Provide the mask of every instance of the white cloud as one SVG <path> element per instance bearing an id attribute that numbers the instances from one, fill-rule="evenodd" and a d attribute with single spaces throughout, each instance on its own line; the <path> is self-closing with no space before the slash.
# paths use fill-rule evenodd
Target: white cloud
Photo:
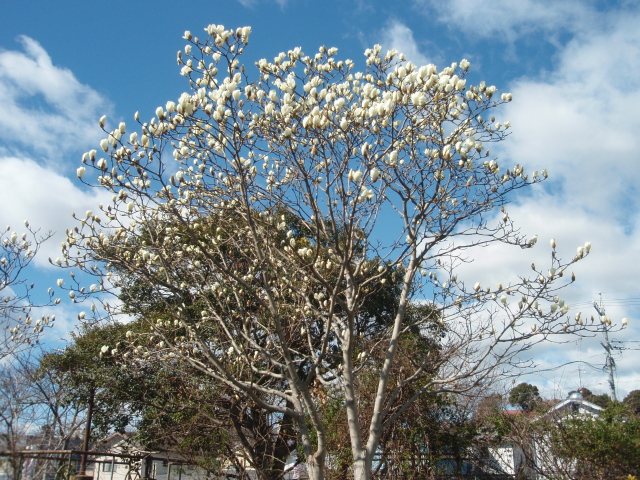
<path id="1" fill-rule="evenodd" d="M 61 255 L 60 242 L 66 238 L 65 229 L 76 225 L 70 215 L 73 210 L 82 215 L 88 209 L 97 210 L 98 203 L 110 201 L 110 196 L 106 190 L 101 190 L 97 193 L 93 191 L 86 192 L 80 189 L 70 180 L 55 170 L 41 166 L 32 160 L 13 157 L 0 157 L 0 205 L 2 206 L 1 221 L 18 229 L 26 218 L 34 228 L 41 228 L 41 233 L 56 232 L 55 236 L 44 244 L 40 254 L 34 258 L 37 265 L 48 265 L 47 257 L 55 258 Z"/>
<path id="2" fill-rule="evenodd" d="M 255 7 L 261 0 L 238 0 L 240 4 L 244 6 L 244 7 L 251 8 Z M 287 5 L 289 0 L 273 0 L 275 3 L 279 5 L 282 10 Z"/>
<path id="3" fill-rule="evenodd" d="M 550 262 L 549 238 L 556 237 L 560 257 L 570 258 L 586 240 L 594 243 L 591 255 L 574 267 L 578 282 L 560 294 L 573 306 L 570 316 L 581 310 L 589 316 L 596 313 L 591 303 L 602 291 L 608 316 L 618 322 L 624 316 L 632 319 L 630 327 L 617 337 L 621 340 L 640 340 L 640 311 L 632 301 L 612 301 L 618 299 L 638 297 L 640 241 L 637 180 L 640 176 L 640 111 L 634 106 L 640 103 L 640 14 L 609 17 L 607 26 L 584 35 L 578 34 L 558 53 L 557 68 L 537 78 L 522 78 L 509 85 L 514 94 L 514 101 L 496 114 L 499 120 L 513 120 L 513 135 L 497 149 L 502 170 L 516 163 L 524 164 L 529 172 L 549 168 L 551 187 L 535 188 L 532 195 L 518 198 L 517 203 L 507 207 L 510 216 L 528 237 L 537 233 L 541 240 L 533 250 L 520 250 L 498 245 L 485 249 L 475 262 L 465 267 L 465 278 L 492 286 L 500 282 L 505 283 L 517 273 L 530 274 L 531 261 L 541 268 Z M 563 362 L 579 359 L 575 343 L 536 347 L 529 354 L 544 367 L 555 367 Z M 634 352 L 628 351 L 617 361 L 621 395 L 640 387 L 640 374 L 633 362 Z M 565 369 L 546 373 L 546 389 L 556 381 L 567 390 L 579 383 L 575 364 Z M 593 363 L 604 364 L 601 336 L 582 340 L 582 360 L 595 356 Z M 604 372 L 588 368 L 582 372 L 584 385 L 593 390 L 608 391 Z"/>
<path id="4" fill-rule="evenodd" d="M 100 131 L 97 126 L 97 118 L 111 109 L 108 102 L 93 89 L 80 83 L 68 69 L 53 65 L 51 58 L 39 43 L 28 37 L 22 35 L 19 39 L 24 51 L 0 50 L 0 103 L 3 111 L 0 117 L 0 140 L 4 145 L 4 149 L 14 153 L 26 149 L 49 161 L 58 162 L 62 159 L 65 153 L 77 151 L 79 146 L 94 144 L 100 137 Z"/>
<path id="5" fill-rule="evenodd" d="M 510 0 L 496 0 L 489 3 L 472 0 L 452 0 L 445 2 L 434 0 L 415 0 L 415 4 L 431 19 L 435 13 L 438 20 L 465 35 L 483 37 L 500 37 L 506 41 L 513 41 L 519 37 L 541 31 L 553 36 L 560 30 L 574 31 L 578 29 L 587 30 L 599 19 L 597 11 L 587 2 L 576 0 L 555 1 L 551 0 L 520 0 L 515 2 Z"/>
<path id="6" fill-rule="evenodd" d="M 65 229 L 74 225 L 70 215 L 71 211 L 95 210 L 100 201 L 106 201 L 106 192 L 84 191 L 75 178 L 75 169 L 80 160 L 79 153 L 88 150 L 97 144 L 102 135 L 97 125 L 97 117 L 111 109 L 110 103 L 90 87 L 79 82 L 70 70 L 54 65 L 46 50 L 33 39 L 22 35 L 19 39 L 24 51 L 0 51 L 0 102 L 4 108 L 0 121 L 0 221 L 18 228 L 26 218 L 43 233 L 56 232 L 55 236 L 45 244 L 34 262 L 40 266 L 46 265 L 48 256 L 55 258 L 60 255 L 60 242 L 65 239 Z M 72 175 L 73 181 L 65 176 Z"/>
<path id="7" fill-rule="evenodd" d="M 425 65 L 431 62 L 424 54 L 422 54 L 411 29 L 397 20 L 393 20 L 382 30 L 378 41 L 383 46 L 383 55 L 387 51 L 395 48 L 397 51 L 406 55 L 407 59 L 418 65 Z"/>

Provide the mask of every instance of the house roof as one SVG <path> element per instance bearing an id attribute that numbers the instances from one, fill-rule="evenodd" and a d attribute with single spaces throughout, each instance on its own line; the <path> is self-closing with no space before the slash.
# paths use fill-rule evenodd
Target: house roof
<path id="1" fill-rule="evenodd" d="M 590 413 L 597 416 L 598 414 L 605 409 L 597 405 L 584 399 L 580 393 L 575 392 L 566 399 L 555 405 L 549 410 L 548 414 L 559 413 L 570 410 L 582 413 Z"/>

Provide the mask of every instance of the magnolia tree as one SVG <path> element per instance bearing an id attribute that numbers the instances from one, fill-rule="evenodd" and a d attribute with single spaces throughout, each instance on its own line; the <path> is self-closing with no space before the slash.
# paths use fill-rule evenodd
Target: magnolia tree
<path id="1" fill-rule="evenodd" d="M 44 328 L 53 325 L 56 316 L 44 315 L 34 320 L 32 316 L 34 308 L 56 304 L 60 301 L 54 298 L 52 289 L 48 290 L 47 297 L 42 303 L 35 302 L 33 295 L 35 285 L 26 279 L 25 272 L 44 241 L 51 237 L 52 233 L 42 236 L 25 221 L 25 230 L 22 234 L 12 230 L 9 225 L 0 236 L 0 327 L 2 331 L 0 335 L 0 359 L 14 353 L 22 347 L 32 345 Z"/>
<path id="2" fill-rule="evenodd" d="M 355 71 L 354 61 L 336 59 L 337 48 L 323 48 L 309 56 L 297 48 L 256 64 L 253 78 L 240 59 L 248 43 L 250 27 L 233 30 L 210 24 L 203 39 L 185 32 L 186 46 L 176 57 L 190 88 L 177 99 L 157 108 L 155 118 L 143 123 L 136 112 L 137 130 L 129 134 L 125 122 L 108 131 L 98 151 L 87 152 L 77 173 L 82 181 L 113 192 L 113 199 L 97 213 L 89 211 L 68 235 L 61 263 L 99 278 L 89 289 L 76 283 L 68 294 L 78 302 L 95 292 L 110 291 L 123 301 L 106 304 L 109 316 L 125 312 L 143 317 L 149 330 L 129 334 L 121 344 L 102 346 L 102 353 L 140 362 L 164 361 L 200 370 L 238 397 L 273 412 L 275 418 L 293 418 L 310 478 L 322 479 L 327 465 L 327 430 L 322 409 L 330 395 L 339 397 L 346 412 L 354 478 L 370 479 L 381 436 L 423 393 L 467 392 L 493 376 L 523 365 L 522 352 L 557 335 L 593 329 L 579 318 L 567 320 L 568 308 L 556 291 L 576 279 L 567 269 L 590 253 L 588 242 L 566 261 L 560 260 L 553 241 L 548 265 L 493 287 L 460 278 L 455 271 L 479 249 L 497 242 L 530 249 L 538 240 L 521 235 L 504 207 L 516 190 L 544 180 L 546 172 L 526 174 L 524 166 L 501 167 L 486 147 L 508 137 L 509 122 L 496 122 L 490 111 L 511 99 L 511 93 L 498 94 L 495 86 L 467 84 L 468 60 L 439 69 L 434 65 L 416 66 L 394 50 L 382 54 L 379 44 L 365 51 L 366 71 Z M 364 312 L 387 282 L 396 282 L 398 293 L 389 320 L 376 328 L 368 326 Z M 375 394 L 362 414 L 358 377 L 375 375 Z"/>

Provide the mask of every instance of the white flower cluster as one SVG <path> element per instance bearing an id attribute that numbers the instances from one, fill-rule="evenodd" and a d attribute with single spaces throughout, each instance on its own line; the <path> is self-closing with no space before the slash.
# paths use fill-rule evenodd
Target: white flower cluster
<path id="1" fill-rule="evenodd" d="M 467 78 L 471 64 L 465 59 L 440 69 L 434 64 L 416 66 L 394 50 L 383 54 L 379 44 L 365 52 L 367 71 L 355 72 L 354 61 L 337 59 L 337 49 L 322 47 L 311 56 L 296 48 L 256 63 L 258 75 L 253 81 L 239 59 L 251 33 L 248 27 L 229 30 L 220 25 L 209 25 L 202 40 L 185 31 L 186 47 L 177 54 L 182 75 L 188 78 L 190 90 L 156 108 L 154 117 L 143 123 L 136 114 L 137 131 L 128 133 L 124 121 L 111 130 L 104 116 L 98 121 L 106 136 L 100 143 L 103 159 L 93 149 L 85 154 L 76 175 L 85 182 L 93 168 L 97 183 L 112 192 L 112 203 L 77 219 L 80 227 L 68 232 L 60 265 L 89 264 L 94 257 L 108 265 L 99 271 L 115 286 L 122 271 L 143 278 L 147 285 L 162 285 L 162 295 L 201 299 L 207 306 L 195 322 L 180 309 L 152 326 L 151 334 L 128 334 L 131 355 L 169 357 L 169 353 L 201 357 L 204 346 L 194 341 L 206 332 L 222 338 L 210 353 L 218 361 L 236 365 L 271 361 L 265 349 L 242 336 L 241 327 L 215 330 L 210 326 L 230 318 L 249 332 L 271 322 L 232 307 L 250 296 L 253 309 L 281 308 L 291 323 L 290 331 L 309 332 L 310 317 L 322 323 L 337 300 L 326 286 L 338 275 L 357 292 L 371 292 L 390 281 L 394 266 L 420 271 L 442 305 L 470 318 L 486 301 L 511 315 L 514 332 L 526 316 L 538 319 L 530 335 L 548 333 L 569 307 L 546 292 L 569 266 L 558 262 L 517 286 L 485 288 L 478 282 L 469 290 L 453 276 L 440 282 L 433 272 L 442 270 L 442 263 L 424 266 L 417 259 L 428 247 L 436 255 L 456 257 L 446 239 L 461 227 L 495 240 L 531 248 L 539 238 L 521 239 L 504 207 L 494 230 L 488 227 L 483 217 L 506 202 L 509 192 L 547 178 L 546 170 L 528 175 L 520 163 L 509 168 L 491 156 L 489 146 L 508 137 L 511 123 L 486 114 L 502 103 L 513 101 L 511 95 L 483 82 L 472 86 Z M 372 233 L 381 219 L 395 215 L 402 228 L 393 244 L 373 247 Z M 371 262 L 370 256 L 382 251 L 399 255 L 388 267 Z M 481 327 L 471 335 L 473 340 L 506 334 L 504 330 Z M 339 342 L 348 337 L 347 324 L 338 319 L 333 326 Z M 69 290 L 73 299 L 107 288 L 102 281 L 87 291 Z M 589 254 L 590 244 L 583 245 L 573 262 Z M 104 355 L 115 350 L 105 345 Z"/>

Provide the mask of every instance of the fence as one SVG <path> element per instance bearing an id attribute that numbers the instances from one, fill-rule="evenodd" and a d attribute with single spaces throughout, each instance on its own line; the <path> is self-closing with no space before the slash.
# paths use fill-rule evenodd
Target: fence
<path id="1" fill-rule="evenodd" d="M 184 464 L 180 462 L 174 462 L 162 457 L 155 457 L 150 454 L 131 454 L 73 450 L 23 450 L 21 451 L 0 451 L 0 480 L 68 480 L 79 473 L 82 456 L 86 454 L 87 473 L 92 474 L 94 480 L 121 480 L 154 479 L 160 476 L 167 480 L 181 480 Z M 169 468 L 166 474 L 158 475 L 157 468 L 158 464 Z M 121 465 L 126 467 L 123 472 L 118 470 Z M 172 466 L 174 471 L 173 478 L 171 474 Z"/>

